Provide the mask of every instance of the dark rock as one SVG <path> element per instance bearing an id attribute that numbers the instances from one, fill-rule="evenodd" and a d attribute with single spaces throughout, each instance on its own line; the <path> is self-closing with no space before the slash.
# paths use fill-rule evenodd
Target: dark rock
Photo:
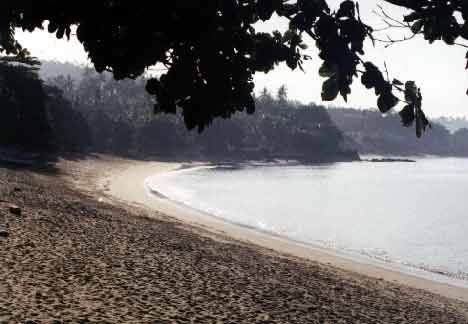
<path id="1" fill-rule="evenodd" d="M 391 158 L 374 158 L 369 160 L 364 160 L 362 161 L 374 162 L 372 163 L 387 162 L 406 162 L 413 163 L 417 161 L 409 159 Z"/>
<path id="2" fill-rule="evenodd" d="M 9 232 L 5 229 L 1 229 L 0 227 L 0 237 L 7 238 L 9 236 Z"/>
<path id="3" fill-rule="evenodd" d="M 9 208 L 10 213 L 18 216 L 21 216 L 22 211 L 21 208 L 15 205 L 10 205 Z"/>

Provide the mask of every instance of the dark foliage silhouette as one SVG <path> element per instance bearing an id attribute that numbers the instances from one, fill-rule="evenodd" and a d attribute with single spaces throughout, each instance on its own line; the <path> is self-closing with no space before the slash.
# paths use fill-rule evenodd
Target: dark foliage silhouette
<path id="1" fill-rule="evenodd" d="M 0 106 L 2 110 L 2 118 L 0 118 L 0 145 L 15 146 L 30 150 L 56 150 L 65 148 L 69 151 L 80 150 L 89 145 L 89 134 L 87 130 L 87 124 L 82 115 L 72 110 L 70 103 L 64 99 L 60 90 L 43 84 L 38 75 L 36 67 L 37 63 L 32 61 L 15 61 L 9 59 L 0 61 Z"/>
<path id="2" fill-rule="evenodd" d="M 5 61 L 0 61 L 0 106 L 2 109 L 2 118 L 0 118 L 0 144 L 15 144 L 27 147 L 46 147 L 51 130 L 48 124 L 46 116 L 46 105 L 47 97 L 42 82 L 38 77 L 34 67 L 19 64 L 13 65 Z"/>
<path id="3" fill-rule="evenodd" d="M 77 25 L 76 36 L 83 45 L 98 72 L 111 71 L 116 79 L 135 78 L 143 74 L 148 67 L 156 65 L 166 71 L 159 77 L 148 80 L 146 86 L 147 92 L 156 97 L 155 110 L 174 114 L 180 106 L 186 127 L 202 130 L 216 117 L 226 118 L 238 111 L 255 112 L 252 76 L 257 71 L 267 72 L 283 61 L 292 69 L 301 68 L 303 61 L 310 58 L 304 53 L 303 35 L 312 38 L 319 50 L 319 56 L 324 62 L 319 74 L 325 78 L 322 91 L 322 100 L 334 100 L 339 94 L 346 100 L 354 80 L 361 74 L 361 81 L 367 88 L 373 88 L 378 98 L 377 105 L 382 112 L 387 112 L 402 101 L 405 105 L 400 114 L 404 126 L 415 125 L 419 137 L 429 124 L 421 108 L 422 96 L 414 81 L 402 82 L 385 77 L 376 65 L 366 61 L 364 55 L 364 40 L 368 38 L 374 40 L 373 29 L 361 20 L 358 2 L 344 0 L 337 11 L 331 11 L 325 0 L 299 0 L 295 1 L 273 0 L 222 0 L 147 2 L 136 3 L 128 0 L 102 0 L 86 6 L 79 2 L 51 0 L 47 1 L 3 1 L 0 5 L 0 50 L 7 54 L 15 54 L 21 60 L 29 55 L 14 38 L 14 27 L 32 31 L 43 26 L 44 21 L 49 21 L 48 30 L 59 38 L 71 36 L 73 26 Z M 430 43 L 441 39 L 451 46 L 457 44 L 457 38 L 468 39 L 468 6 L 465 0 L 387 0 L 385 1 L 408 9 L 409 13 L 403 18 L 402 26 L 410 29 L 415 36 L 421 33 Z M 270 19 L 274 14 L 289 20 L 289 28 L 286 32 L 259 33 L 252 27 L 255 23 Z M 402 40 L 386 40 L 391 43 Z"/>

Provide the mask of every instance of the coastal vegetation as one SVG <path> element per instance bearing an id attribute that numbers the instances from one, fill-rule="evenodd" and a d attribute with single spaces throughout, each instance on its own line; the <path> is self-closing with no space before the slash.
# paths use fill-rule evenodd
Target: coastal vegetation
<path id="1" fill-rule="evenodd" d="M 89 144 L 89 140 L 86 122 L 81 114 L 71 108 L 71 104 L 63 97 L 60 89 L 46 84 L 41 80 L 38 74 L 38 68 L 39 62 L 31 61 L 27 64 L 6 58 L 0 58 L 0 106 L 2 110 L 2 118 L 0 118 L 0 146 L 15 146 L 26 150 L 45 151 L 55 149 L 72 151 L 83 147 Z"/>
<path id="2" fill-rule="evenodd" d="M 452 132 L 444 125 L 445 119 L 437 119 L 431 120 L 431 129 L 421 138 L 416 138 L 410 129 L 400 127 L 398 122 L 399 118 L 397 114 L 391 113 L 384 116 L 374 110 L 361 110 L 345 108 L 331 108 L 328 111 L 333 121 L 345 136 L 347 145 L 362 154 L 395 155 L 427 155 L 450 156 L 468 156 L 468 129 L 463 127 L 457 129 Z M 460 118 L 459 125 L 466 126 Z"/>
<path id="3" fill-rule="evenodd" d="M 451 132 L 437 120 L 431 121 L 431 130 L 418 140 L 411 129 L 400 126 L 398 114 L 393 113 L 383 115 L 377 110 L 361 110 L 345 108 L 325 108 L 314 103 L 304 104 L 288 99 L 288 90 L 284 85 L 274 93 L 264 88 L 255 99 L 257 114 L 251 115 L 239 114 L 225 120 L 216 120 L 200 134 L 185 129 L 180 114 L 153 114 L 154 98 L 144 90 L 145 79 L 115 81 L 109 73 L 100 74 L 87 67 L 51 62 L 31 66 L 4 61 L 0 66 L 6 75 L 3 80 L 4 90 L 0 99 L 5 107 L 10 107 L 2 120 L 1 136 L 2 146 L 16 146 L 36 150 L 108 153 L 141 158 L 156 157 L 167 158 L 182 157 L 202 159 L 291 159 L 312 162 L 351 160 L 358 159 L 358 154 L 468 156 L 468 132 L 464 127 Z"/>
<path id="4" fill-rule="evenodd" d="M 215 121 L 201 134 L 184 129 L 182 119 L 177 115 L 154 115 L 150 109 L 154 105 L 153 98 L 144 91 L 145 79 L 130 80 L 117 82 L 108 74 L 99 74 L 89 69 L 83 69 L 81 76 L 73 78 L 69 76 L 57 75 L 46 82 L 54 88 L 60 89 L 65 99 L 70 102 L 73 110 L 83 116 L 87 124 L 79 133 L 90 131 L 83 137 L 92 139 L 86 149 L 92 151 L 142 157 L 154 156 L 165 157 L 183 157 L 217 159 L 270 159 L 274 158 L 313 161 L 355 160 L 359 157 L 356 152 L 348 149 L 344 143 L 342 134 L 331 120 L 325 108 L 314 104 L 306 105 L 288 100 L 286 87 L 281 87 L 274 96 L 266 88 L 256 100 L 258 114 L 252 115 L 237 115 L 230 119 Z"/>
<path id="5" fill-rule="evenodd" d="M 302 69 L 304 61 L 312 58 L 305 52 L 306 46 L 303 37 L 309 37 L 318 49 L 318 56 L 323 62 L 319 75 L 324 79 L 321 96 L 323 101 L 333 101 L 339 96 L 346 100 L 357 77 L 366 88 L 375 90 L 379 110 L 385 114 L 401 103 L 400 117 L 404 126 L 414 126 L 419 138 L 430 124 L 422 109 L 422 94 L 414 80 L 404 82 L 390 77 L 387 67 L 384 74 L 379 67 L 365 58 L 364 44 L 366 40 L 379 41 L 387 45 L 421 36 L 430 43 L 440 40 L 451 46 L 467 46 L 457 40 L 468 40 L 468 7 L 465 0 L 418 1 L 400 0 L 386 0 L 386 2 L 407 9 L 402 21 L 381 13 L 390 28 L 402 28 L 411 34 L 402 39 L 380 38 L 374 29 L 361 20 L 359 2 L 347 0 L 341 2 L 338 10 L 331 10 L 326 1 L 278 1 L 177 1 L 161 3 L 146 2 L 143 6 L 127 0 L 107 0 L 88 6 L 55 0 L 48 3 L 24 1 L 3 3 L 1 8 L 0 51 L 8 55 L 14 55 L 24 60 L 30 55 L 15 38 L 15 28 L 31 31 L 44 28 L 44 23 L 48 21 L 47 30 L 58 38 L 70 37 L 73 33 L 82 44 L 97 72 L 110 71 L 117 80 L 141 77 L 150 66 L 162 66 L 162 73 L 145 81 L 147 93 L 157 98 L 153 109 L 158 112 L 175 113 L 180 110 L 186 128 L 202 130 L 216 118 L 228 118 L 239 112 L 253 113 L 255 109 L 253 75 L 257 72 L 269 72 L 282 62 L 292 69 Z M 256 32 L 255 24 L 270 20 L 274 15 L 288 21 L 290 26 L 285 31 Z"/>
<path id="6" fill-rule="evenodd" d="M 191 132 L 182 127 L 183 121 L 178 115 L 154 115 L 151 110 L 155 100 L 144 91 L 145 78 L 117 82 L 108 74 L 99 74 L 90 69 L 82 68 L 81 75 L 56 75 L 45 82 L 39 78 L 37 63 L 32 66 L 20 63 L 4 62 L 0 65 L 4 74 L 3 82 L 4 90 L 0 98 L 2 106 L 8 110 L 2 121 L 0 140 L 3 146 L 18 147 L 28 150 L 59 152 L 67 151 L 109 153 L 125 156 L 142 157 L 221 159 L 292 159 L 318 162 L 323 161 L 354 160 L 358 159 L 357 153 L 345 147 L 342 134 L 333 123 L 325 109 L 315 105 L 305 105 L 287 100 L 287 89 L 283 86 L 274 97 L 267 90 L 257 99 L 258 114 L 252 116 L 242 115 L 223 121 L 216 120 L 203 134 Z"/>

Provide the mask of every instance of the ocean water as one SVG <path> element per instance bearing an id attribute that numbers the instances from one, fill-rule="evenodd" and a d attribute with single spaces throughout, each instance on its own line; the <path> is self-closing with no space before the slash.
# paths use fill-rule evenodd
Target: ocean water
<path id="1" fill-rule="evenodd" d="M 180 170 L 154 176 L 147 179 L 147 186 L 171 199 L 236 224 L 251 227 L 293 240 L 384 262 L 446 275 L 468 282 L 468 159 L 444 158 L 421 158 L 415 163 L 381 163 L 357 162 L 316 165 L 280 166 L 247 166 L 223 165 Z"/>

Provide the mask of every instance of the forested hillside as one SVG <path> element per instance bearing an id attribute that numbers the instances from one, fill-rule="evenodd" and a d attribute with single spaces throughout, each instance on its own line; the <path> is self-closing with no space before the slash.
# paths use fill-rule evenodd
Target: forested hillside
<path id="1" fill-rule="evenodd" d="M 256 98 L 257 110 L 255 115 L 236 114 L 233 118 L 213 121 L 202 133 L 187 130 L 183 121 L 183 115 L 160 113 L 153 99 L 144 89 L 145 79 L 115 81 L 110 74 L 98 74 L 94 70 L 68 64 L 46 63 L 40 68 L 26 64 L 6 62 L 1 62 L 3 90 L 0 94 L 0 104 L 7 110 L 0 122 L 0 146 L 23 150 L 57 152 L 97 152 L 144 158 L 153 157 L 166 158 L 229 159 L 292 159 L 314 162 L 349 160 L 359 159 L 357 153 L 346 147 L 342 134 L 333 123 L 325 109 L 315 105 L 304 105 L 287 100 L 287 90 L 284 86 L 274 96 L 265 89 L 260 97 Z M 43 81 L 41 75 L 50 77 Z"/>
<path id="2" fill-rule="evenodd" d="M 448 156 L 468 156 L 468 129 L 462 128 L 452 133 L 441 124 L 434 122 L 422 138 L 417 138 L 412 128 L 401 127 L 399 115 L 394 114 L 381 115 L 378 111 L 334 108 L 329 110 L 314 104 L 305 105 L 287 99 L 287 88 L 281 87 L 274 95 L 265 88 L 256 99 L 257 112 L 253 115 L 238 114 L 229 119 L 216 120 L 200 134 L 186 129 L 181 115 L 159 113 L 155 110 L 154 99 L 144 91 L 145 79 L 114 81 L 110 74 L 98 74 L 94 70 L 71 64 L 45 62 L 39 71 L 36 67 L 1 62 L 4 90 L 0 94 L 1 105 L 8 108 L 1 121 L 0 145 L 15 145 L 29 149 L 44 150 L 112 153 L 126 156 L 174 158 L 178 157 L 220 159 L 294 159 L 306 161 L 332 161 L 358 159 L 357 152 L 364 154 L 401 155 L 430 154 Z M 42 81 L 40 76 L 47 77 L 46 81 Z"/>
<path id="3" fill-rule="evenodd" d="M 349 150 L 344 143 L 342 134 L 335 126 L 324 108 L 316 105 L 303 105 L 288 100 L 285 87 L 272 96 L 266 88 L 257 100 L 257 112 L 253 115 L 239 114 L 230 119 L 216 120 L 200 134 L 195 131 L 186 131 L 181 115 L 155 114 L 153 100 L 144 90 L 145 79 L 116 81 L 108 74 L 98 74 L 89 69 L 83 69 L 83 73 L 79 78 L 59 75 L 46 81 L 52 86 L 61 89 L 65 98 L 71 103 L 73 110 L 83 115 L 89 125 L 91 141 L 91 150 L 125 155 L 145 157 L 149 156 L 172 157 L 184 156 L 197 158 L 238 159 L 269 159 L 276 158 L 315 161 L 352 160 L 358 158 L 357 154 Z"/>
<path id="4" fill-rule="evenodd" d="M 448 156 L 468 156 L 468 130 L 463 128 L 452 133 L 444 126 L 436 121 L 431 121 L 431 127 L 421 138 L 417 138 L 414 133 L 414 128 L 409 128 L 401 127 L 400 118 L 397 113 L 392 113 L 382 116 L 379 112 L 371 110 L 361 110 L 345 108 L 333 108 L 328 110 L 331 117 L 334 122 L 344 133 L 348 144 L 362 154 L 401 155 L 421 155 L 426 154 Z"/>
<path id="5" fill-rule="evenodd" d="M 468 129 L 468 119 L 465 117 L 440 117 L 435 119 L 435 123 L 436 122 L 446 127 L 449 131 L 453 133 L 463 128 L 464 128 Z"/>

